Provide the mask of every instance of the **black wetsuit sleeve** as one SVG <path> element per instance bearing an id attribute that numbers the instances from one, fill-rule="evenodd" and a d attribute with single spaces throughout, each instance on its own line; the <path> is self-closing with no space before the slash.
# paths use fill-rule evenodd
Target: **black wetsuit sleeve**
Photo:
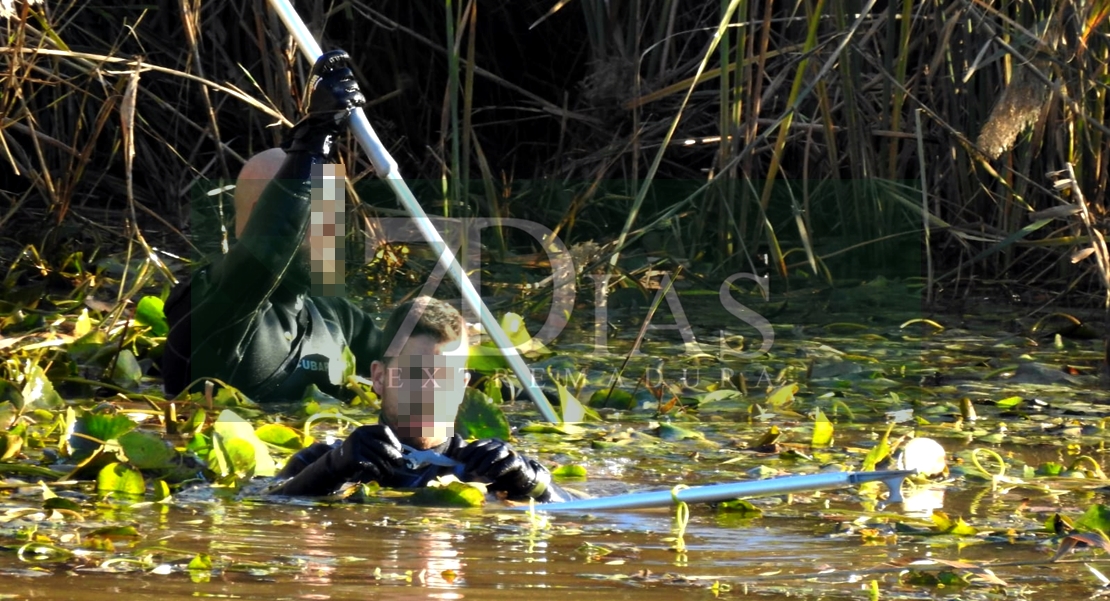
<path id="1" fill-rule="evenodd" d="M 323 156 L 306 152 L 290 152 L 275 177 L 264 189 L 239 240 L 226 255 L 195 275 L 167 308 L 171 324 L 167 354 L 173 363 L 162 368 L 172 376 L 166 379 L 166 393 L 175 394 L 198 377 L 219 378 L 247 392 L 283 365 L 291 354 L 293 338 L 287 333 L 300 331 L 296 322 L 300 309 L 296 293 L 275 296 L 274 292 L 283 285 L 307 289 L 307 282 L 286 282 L 304 242 L 310 218 L 312 166 L 326 162 Z"/>

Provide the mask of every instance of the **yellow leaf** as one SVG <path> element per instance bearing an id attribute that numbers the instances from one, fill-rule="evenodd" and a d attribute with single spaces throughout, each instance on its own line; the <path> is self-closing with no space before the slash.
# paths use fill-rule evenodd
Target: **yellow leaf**
<path id="1" fill-rule="evenodd" d="M 769 406 L 776 408 L 780 407 L 793 401 L 795 393 L 799 390 L 798 384 L 788 384 L 777 389 L 768 395 L 767 402 Z"/>
<path id="2" fill-rule="evenodd" d="M 90 332 L 92 328 L 92 323 L 89 317 L 87 308 L 84 308 L 77 320 L 74 331 L 74 336 L 77 338 L 81 338 Z"/>

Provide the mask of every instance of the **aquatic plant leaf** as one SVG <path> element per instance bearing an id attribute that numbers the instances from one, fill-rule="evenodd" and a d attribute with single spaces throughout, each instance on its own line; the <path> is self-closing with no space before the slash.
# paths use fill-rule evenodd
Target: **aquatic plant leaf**
<path id="1" fill-rule="evenodd" d="M 25 375 L 24 385 L 21 391 L 22 403 L 19 408 L 24 412 L 33 405 L 40 408 L 53 409 L 60 408 L 64 404 L 62 399 L 55 390 L 53 385 L 47 377 L 41 367 L 36 364 L 31 367 Z"/>
<path id="2" fill-rule="evenodd" d="M 168 484 L 163 480 L 158 480 L 154 486 L 154 491 L 155 501 L 160 502 L 169 499 L 171 495 Z"/>
<path id="3" fill-rule="evenodd" d="M 621 410 L 632 410 L 636 408 L 636 399 L 628 392 L 621 389 L 614 389 L 610 395 L 608 387 L 596 391 L 592 394 L 588 402 L 589 407 L 594 408 L 607 408 Z"/>
<path id="4" fill-rule="evenodd" d="M 101 442 L 106 442 L 117 439 L 135 428 L 137 424 L 125 415 L 119 414 L 89 413 L 85 412 L 75 419 L 73 431 L 68 440 L 69 447 L 74 458 L 79 460 L 96 451 L 100 445 L 96 442 L 85 437 L 89 437 Z M 72 434 L 81 434 L 85 436 L 76 436 Z"/>
<path id="5" fill-rule="evenodd" d="M 95 529 L 87 534 L 91 537 L 99 537 L 113 539 L 129 539 L 140 538 L 141 536 L 136 527 L 128 525 L 129 526 L 108 526 Z"/>
<path id="6" fill-rule="evenodd" d="M 743 396 L 740 391 L 728 389 L 719 389 L 697 397 L 699 410 L 705 410 L 709 405 L 718 404 L 723 406 L 727 405 L 730 408 L 735 408 L 736 402 Z"/>
<path id="7" fill-rule="evenodd" d="M 977 534 L 977 530 L 973 527 L 965 522 L 962 518 L 957 518 L 953 519 L 943 512 L 936 511 L 930 516 L 939 533 L 963 536 L 972 536 Z"/>
<path id="8" fill-rule="evenodd" d="M 464 395 L 464 399 L 457 415 L 455 422 L 456 431 L 465 438 L 499 438 L 506 441 L 510 436 L 511 431 L 506 417 L 499 404 L 481 391 L 467 387 Z"/>
<path id="9" fill-rule="evenodd" d="M 22 436 L 9 433 L 0 434 L 0 462 L 8 461 L 18 455 L 23 446 L 23 440 Z"/>
<path id="10" fill-rule="evenodd" d="M 250 442 L 240 438 L 233 438 L 231 439 L 221 440 L 222 449 L 226 455 L 230 471 L 240 478 L 248 477 L 255 473 L 257 465 L 257 455 L 256 450 Z"/>
<path id="11" fill-rule="evenodd" d="M 762 514 L 762 510 L 755 506 L 747 500 L 739 499 L 735 499 L 722 502 L 716 505 L 719 512 L 725 512 L 743 515 L 741 516 L 760 517 Z"/>
<path id="12" fill-rule="evenodd" d="M 530 433 L 553 434 L 561 434 L 571 436 L 576 436 L 584 433 L 585 429 L 574 424 L 565 423 L 561 424 L 540 423 L 532 422 L 520 428 L 520 432 Z"/>
<path id="13" fill-rule="evenodd" d="M 794 396 L 800 388 L 797 384 L 788 384 L 775 390 L 768 395 L 767 403 L 770 407 L 778 409 L 794 401 Z"/>
<path id="14" fill-rule="evenodd" d="M 890 455 L 891 451 L 889 440 L 889 436 L 894 426 L 893 422 L 888 427 L 886 431 L 875 446 L 868 452 L 863 461 L 861 471 L 871 471 L 875 470 L 878 463 Z"/>
<path id="15" fill-rule="evenodd" d="M 551 471 L 552 476 L 562 479 L 587 479 L 587 469 L 583 466 L 579 465 L 569 464 L 567 465 L 562 465 L 552 470 Z"/>
<path id="16" fill-rule="evenodd" d="M 522 317 L 515 313 L 509 312 L 504 315 L 500 321 L 501 327 L 510 341 L 521 354 L 528 356 L 547 355 L 553 353 L 543 343 L 531 336 L 526 328 Z"/>
<path id="17" fill-rule="evenodd" d="M 296 430 L 288 426 L 281 424 L 266 424 L 257 428 L 255 431 L 256 436 L 263 442 L 279 447 L 295 451 L 302 449 L 305 445 L 301 434 Z"/>
<path id="18" fill-rule="evenodd" d="M 455 480 L 442 485 L 431 485 L 417 489 L 409 500 L 416 505 L 422 505 L 448 507 L 480 507 L 485 504 L 485 493 L 482 489 L 467 483 Z"/>
<path id="19" fill-rule="evenodd" d="M 142 369 L 137 359 L 131 350 L 127 349 L 121 350 L 113 368 L 111 379 L 114 383 L 123 388 L 130 390 L 137 389 L 142 377 Z"/>
<path id="20" fill-rule="evenodd" d="M 81 505 L 73 500 L 61 497 L 52 497 L 44 501 L 43 508 L 49 510 L 58 509 L 76 512 L 81 512 Z"/>
<path id="21" fill-rule="evenodd" d="M 1000 408 L 1005 408 L 1009 409 L 1017 406 L 1022 403 L 1023 399 L 1019 396 L 1012 396 L 1000 400 L 996 402 L 996 406 Z"/>
<path id="22" fill-rule="evenodd" d="M 109 356 L 118 346 L 108 346 L 108 336 L 100 330 L 93 330 L 69 344 L 67 348 L 69 357 L 79 364 L 94 363 L 100 358 Z"/>
<path id="23" fill-rule="evenodd" d="M 161 298 L 152 296 L 144 296 L 138 303 L 135 310 L 135 321 L 141 325 L 149 327 L 155 336 L 165 336 L 169 330 L 168 324 L 164 312 L 164 303 Z"/>
<path id="24" fill-rule="evenodd" d="M 159 437 L 146 432 L 132 431 L 119 437 L 119 444 L 126 456 L 129 464 L 141 470 L 150 469 L 163 469 L 174 467 L 177 453 L 168 443 Z"/>
<path id="25" fill-rule="evenodd" d="M 753 444 L 750 448 L 760 452 L 776 452 L 778 439 L 781 437 L 781 430 L 776 426 L 772 425 L 768 431 L 763 434 L 760 439 Z"/>
<path id="26" fill-rule="evenodd" d="M 213 425 L 213 431 L 221 446 L 228 452 L 231 460 L 231 441 L 240 440 L 248 444 L 253 450 L 253 476 L 273 476 L 276 470 L 275 465 L 264 443 L 258 438 L 252 425 L 231 410 L 224 409 Z M 234 450 L 240 463 L 232 462 L 238 473 L 247 473 L 238 469 L 248 461 L 237 455 L 246 453 L 243 446 L 236 444 Z"/>
<path id="27" fill-rule="evenodd" d="M 0 431 L 6 431 L 14 425 L 19 415 L 19 411 L 17 407 L 22 406 L 22 399 L 19 390 L 11 383 L 5 380 L 0 380 L 0 413 Z"/>
<path id="28" fill-rule="evenodd" d="M 203 553 L 199 553 L 194 556 L 187 566 L 187 569 L 192 570 L 213 570 L 213 564 L 210 555 Z"/>
<path id="29" fill-rule="evenodd" d="M 88 314 L 88 308 L 83 308 L 81 313 L 75 323 L 73 335 L 78 339 L 88 334 L 92 328 L 92 322 Z"/>
<path id="30" fill-rule="evenodd" d="M 131 495 L 142 495 L 145 491 L 145 483 L 141 474 L 138 470 L 117 462 L 113 462 L 101 469 L 97 478 L 97 489 L 101 494 L 114 493 L 119 493 Z"/>
<path id="31" fill-rule="evenodd" d="M 832 444 L 834 432 L 834 426 L 820 409 L 817 409 L 811 442 L 811 446 L 817 448 L 822 448 L 830 446 Z"/>
<path id="32" fill-rule="evenodd" d="M 562 384 L 557 381 L 555 382 L 561 407 L 562 417 L 563 423 L 580 423 L 588 420 L 593 421 L 600 421 L 600 416 L 592 409 L 585 406 Z"/>
<path id="33" fill-rule="evenodd" d="M 1110 507 L 1102 504 L 1095 504 L 1088 508 L 1084 514 L 1074 522 L 1076 528 L 1080 530 L 1089 531 L 1093 531 L 1110 532 Z"/>
<path id="34" fill-rule="evenodd" d="M 706 439 L 703 433 L 677 426 L 671 423 L 661 423 L 654 433 L 662 439 L 668 441 L 676 441 L 688 439 Z"/>

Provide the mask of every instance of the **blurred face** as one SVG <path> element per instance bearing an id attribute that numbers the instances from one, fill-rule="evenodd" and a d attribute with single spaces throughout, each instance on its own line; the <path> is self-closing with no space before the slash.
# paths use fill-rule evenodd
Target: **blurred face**
<path id="1" fill-rule="evenodd" d="M 311 213 L 308 234 L 307 232 L 311 270 L 312 294 L 319 296 L 344 296 L 344 285 L 345 183 L 344 166 L 336 164 L 314 165 L 312 176 L 313 181 Z"/>
<path id="2" fill-rule="evenodd" d="M 410 337 L 396 357 L 374 362 L 370 368 L 375 390 L 382 402 L 382 420 L 391 425 L 402 442 L 419 449 L 425 449 L 438 445 L 453 436 L 453 425 L 470 376 L 465 370 L 468 346 L 465 334 L 458 340 L 440 343 L 430 336 L 420 335 Z"/>

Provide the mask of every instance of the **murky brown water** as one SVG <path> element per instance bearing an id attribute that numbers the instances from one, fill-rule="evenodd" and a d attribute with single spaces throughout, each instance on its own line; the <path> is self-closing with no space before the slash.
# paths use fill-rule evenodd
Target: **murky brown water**
<path id="1" fill-rule="evenodd" d="M 881 599 L 1084 599 L 1101 595 L 1105 588 L 1085 564 L 1110 573 L 1105 552 L 1083 548 L 1059 563 L 1047 563 L 1061 543 L 1042 526 L 1056 512 L 1076 518 L 1093 505 L 1109 503 L 1098 487 L 1110 482 L 1035 478 L 1030 471 L 1048 461 L 1069 464 L 1082 453 L 1105 465 L 1103 405 L 1108 395 L 1089 376 L 1101 349 L 1095 342 L 1075 342 L 1062 352 L 992 332 L 902 330 L 893 315 L 883 323 L 845 334 L 818 326 L 804 331 L 784 324 L 773 355 L 753 362 L 675 356 L 673 342 L 644 345 L 647 357 L 632 360 L 623 386 L 630 391 L 644 370 L 666 359 L 668 382 L 677 383 L 684 367 L 706 379 L 685 384 L 703 389 L 727 371 L 746 374 L 751 393 L 742 401 L 702 408 L 697 422 L 677 422 L 704 435 L 706 440 L 659 441 L 648 411 L 606 415 L 608 422 L 587 426 L 583 435 L 520 434 L 521 449 L 550 463 L 579 463 L 588 469 L 590 481 L 570 484 L 599 495 L 642 487 L 707 484 L 753 478 L 753 468 L 810 474 L 832 463 L 855 469 L 891 419 L 901 420 L 893 436 L 913 433 L 938 439 L 958 461 L 956 476 L 968 470 L 971 449 L 992 448 L 1006 456 L 1013 476 L 1027 466 L 1026 483 L 993 489 L 985 480 L 967 476 L 884 510 L 852 490 L 756 500 L 764 515 L 754 519 L 695 506 L 684 538 L 686 553 L 676 553 L 672 511 L 553 515 L 547 528 L 536 526 L 521 513 L 500 509 L 429 509 L 387 503 L 318 505 L 214 498 L 204 489 L 179 493 L 167 506 L 98 500 L 89 484 L 53 488 L 81 505 L 80 516 L 21 512 L 42 507 L 41 489 L 0 481 L 0 599 L 248 599 L 505 599 L 515 601 L 559 599 L 867 599 L 874 580 Z M 924 558 L 989 566 L 1005 586 L 938 584 L 904 580 L 905 563 Z M 577 365 L 592 373 L 579 398 L 605 385 L 629 344 L 621 343 L 609 357 Z M 837 422 L 836 447 L 815 451 L 808 447 L 816 406 Z M 979 533 L 961 536 L 937 534 L 928 515 L 933 509 L 967 520 Z M 791 381 L 806 384 L 798 400 L 786 407 L 770 407 L 764 391 Z M 1021 371 L 1029 356 L 1041 363 L 1075 363 L 1086 369 L 1080 382 L 1063 381 L 1058 369 Z M 739 449 L 762 437 L 772 425 L 782 429 L 783 453 L 753 453 Z M 97 527 L 134 525 L 137 537 L 112 537 L 109 549 Z M 628 446 L 592 445 L 629 429 L 633 430 Z M 974 402 L 980 420 L 963 420 L 958 404 L 965 397 Z M 526 408 L 517 403 L 508 410 L 514 425 L 524 424 Z M 199 554 L 209 555 L 213 565 L 190 571 L 187 566 Z M 1021 405 L 1000 407 L 994 403 L 1016 394 Z M 613 340 L 627 339 L 628 329 L 613 333 Z M 920 568 L 925 575 L 940 573 L 935 566 Z M 937 372 L 943 380 L 925 382 Z"/>

